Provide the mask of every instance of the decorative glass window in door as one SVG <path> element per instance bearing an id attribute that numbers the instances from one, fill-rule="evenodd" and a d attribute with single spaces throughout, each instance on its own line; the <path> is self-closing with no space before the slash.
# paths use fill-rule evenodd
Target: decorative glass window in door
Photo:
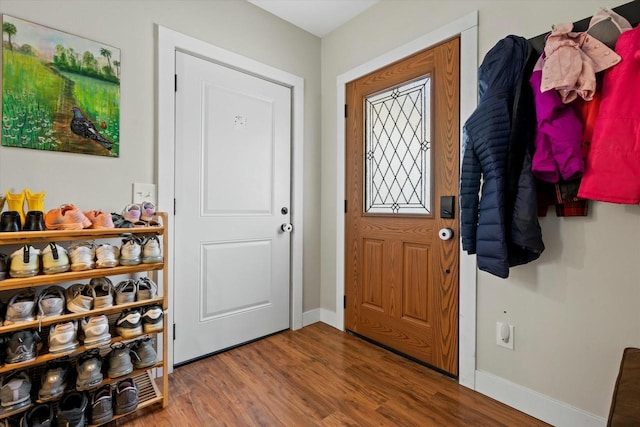
<path id="1" fill-rule="evenodd" d="M 431 178 L 430 121 L 431 117 L 430 104 L 430 75 L 365 98 L 365 199 L 364 211 L 368 213 L 401 214 L 430 214 L 432 209 L 431 204 Z"/>

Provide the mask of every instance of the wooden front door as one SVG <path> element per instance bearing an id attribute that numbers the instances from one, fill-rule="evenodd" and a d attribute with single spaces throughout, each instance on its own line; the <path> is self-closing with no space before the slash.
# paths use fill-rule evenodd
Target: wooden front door
<path id="1" fill-rule="evenodd" d="M 455 38 L 367 75 L 347 84 L 346 151 L 346 232 L 345 325 L 346 329 L 453 375 L 458 375 L 458 293 L 459 251 L 457 198 L 459 181 L 459 39 Z M 441 196 L 455 196 L 453 207 L 441 206 Z M 453 230 L 453 239 L 441 240 L 439 231 L 447 228 Z"/>

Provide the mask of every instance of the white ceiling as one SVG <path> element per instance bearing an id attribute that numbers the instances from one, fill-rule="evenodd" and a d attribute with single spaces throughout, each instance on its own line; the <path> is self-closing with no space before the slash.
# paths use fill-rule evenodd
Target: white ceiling
<path id="1" fill-rule="evenodd" d="M 380 0 L 247 0 L 251 3 L 309 32 L 321 38 L 348 21 L 379 1 Z"/>

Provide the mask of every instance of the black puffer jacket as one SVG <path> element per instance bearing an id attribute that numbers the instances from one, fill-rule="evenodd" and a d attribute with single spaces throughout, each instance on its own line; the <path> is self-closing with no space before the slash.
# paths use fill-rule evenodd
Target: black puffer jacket
<path id="1" fill-rule="evenodd" d="M 464 141 L 460 196 L 461 220 L 461 233 L 463 249 L 471 254 L 477 253 L 478 268 L 505 279 L 509 274 L 509 252 L 512 205 L 506 203 L 507 179 L 507 169 L 513 110 L 513 99 L 530 52 L 530 47 L 526 39 L 516 36 L 508 36 L 496 44 L 486 55 L 478 71 L 479 87 L 479 103 L 477 108 L 464 125 L 463 135 Z M 481 177 L 483 181 L 481 199 L 479 196 Z M 513 177 L 520 174 L 510 172 Z"/>

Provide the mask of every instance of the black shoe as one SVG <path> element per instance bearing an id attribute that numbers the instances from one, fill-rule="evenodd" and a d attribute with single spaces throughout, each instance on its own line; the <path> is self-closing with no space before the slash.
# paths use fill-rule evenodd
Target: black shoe
<path id="1" fill-rule="evenodd" d="M 21 223 L 19 213 L 16 211 L 6 211 L 1 214 L 0 219 L 0 232 L 16 232 L 21 230 Z"/>
<path id="2" fill-rule="evenodd" d="M 38 349 L 38 343 L 40 342 L 40 338 L 38 334 L 35 330 L 19 330 L 11 334 L 5 347 L 6 349 L 6 364 L 19 363 L 33 360 L 36 358 Z"/>
<path id="3" fill-rule="evenodd" d="M 77 391 L 72 391 L 65 394 L 59 402 L 58 406 L 56 419 L 59 426 L 78 427 L 84 427 L 86 424 L 85 414 L 88 404 L 88 399 L 84 392 Z"/>
<path id="4" fill-rule="evenodd" d="M 6 254 L 0 253 L 0 281 L 6 279 L 8 276 L 8 272 L 9 268 L 8 258 Z"/>
<path id="5" fill-rule="evenodd" d="M 42 403 L 44 404 L 39 404 L 29 409 L 21 419 L 20 427 L 50 427 L 54 425 L 54 417 L 53 408 L 50 403 Z"/>
<path id="6" fill-rule="evenodd" d="M 45 231 L 45 225 L 43 217 L 43 211 L 30 211 L 26 213 L 25 223 L 22 229 L 24 231 Z"/>

